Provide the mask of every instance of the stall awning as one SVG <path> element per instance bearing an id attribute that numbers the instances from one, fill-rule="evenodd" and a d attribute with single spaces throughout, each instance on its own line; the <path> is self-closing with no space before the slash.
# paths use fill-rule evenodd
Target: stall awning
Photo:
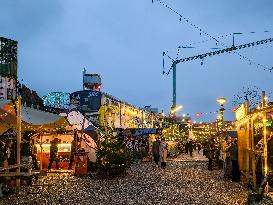
<path id="1" fill-rule="evenodd" d="M 29 124 L 36 125 L 43 125 L 55 123 L 65 118 L 62 116 L 47 112 L 46 112 L 39 110 L 27 107 L 22 107 L 22 120 L 27 123 Z"/>
<path id="2" fill-rule="evenodd" d="M 50 113 L 35 109 L 27 107 L 22 106 L 21 117 L 22 115 L 22 130 L 33 130 L 44 129 L 48 130 L 63 126 L 65 126 L 69 124 L 66 118 L 65 117 Z M 0 100 L 0 132 L 2 133 L 11 128 L 15 130 L 16 130 L 16 111 L 11 101 L 7 100 Z"/>

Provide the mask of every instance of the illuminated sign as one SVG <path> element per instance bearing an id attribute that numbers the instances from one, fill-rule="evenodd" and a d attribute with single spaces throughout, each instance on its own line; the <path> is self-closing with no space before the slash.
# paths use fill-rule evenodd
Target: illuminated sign
<path id="1" fill-rule="evenodd" d="M 70 101 L 72 105 L 76 107 L 79 111 L 84 112 L 90 113 L 94 112 L 98 112 L 100 108 L 101 104 L 101 92 L 97 91 L 87 90 L 83 90 L 85 91 L 80 91 L 72 93 L 70 96 Z"/>

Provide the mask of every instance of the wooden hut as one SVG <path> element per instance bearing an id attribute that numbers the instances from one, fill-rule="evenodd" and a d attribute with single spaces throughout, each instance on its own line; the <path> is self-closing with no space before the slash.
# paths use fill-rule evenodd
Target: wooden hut
<path id="1" fill-rule="evenodd" d="M 264 92 L 263 92 L 261 105 L 258 106 L 250 110 L 248 101 L 240 105 L 236 112 L 236 126 L 238 137 L 238 155 L 239 167 L 242 174 L 242 179 L 245 179 L 248 183 L 252 184 L 255 189 L 259 186 L 263 177 L 270 174 L 273 167 L 273 125 L 272 121 L 273 117 L 273 104 L 266 104 L 266 97 Z M 269 181 L 269 188 L 273 187 L 273 183 Z M 267 190 L 268 192 L 268 185 Z"/>

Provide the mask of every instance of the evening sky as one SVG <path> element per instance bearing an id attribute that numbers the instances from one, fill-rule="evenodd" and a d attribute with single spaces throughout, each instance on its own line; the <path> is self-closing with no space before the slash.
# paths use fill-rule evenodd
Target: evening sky
<path id="1" fill-rule="evenodd" d="M 38 92 L 41 97 L 51 91 L 71 92 L 81 90 L 82 86 L 82 71 L 85 67 L 88 73 L 97 73 L 101 75 L 103 84 L 103 91 L 135 105 L 142 107 L 148 105 L 168 112 L 172 103 L 172 75 L 162 75 L 162 52 L 167 51 L 172 58 L 176 58 L 178 45 L 183 46 L 197 42 L 192 49 L 181 49 L 177 58 L 186 57 L 211 51 L 214 47 L 222 48 L 226 47 L 210 39 L 204 32 L 216 37 L 237 32 L 244 33 L 235 37 L 235 45 L 269 38 L 273 36 L 273 0 L 206 0 L 162 0 L 188 20 L 181 19 L 175 14 L 156 0 L 152 5 L 152 0 L 46 0 L 0 0 L 0 36 L 17 40 L 19 45 L 19 78 L 25 84 Z M 273 67 L 272 49 L 272 43 L 242 50 L 239 52 L 254 61 L 243 60 L 236 54 L 227 54 L 206 58 L 201 66 L 201 59 L 177 65 L 177 103 L 183 105 L 183 110 L 178 114 L 189 113 L 195 118 L 195 112 L 206 113 L 196 120 L 215 120 L 215 114 L 208 114 L 219 109 L 215 98 L 223 96 L 227 98 L 227 119 L 233 119 L 233 115 L 230 110 L 233 106 L 234 94 L 241 93 L 244 87 L 256 87 L 269 93 L 273 89 L 272 73 L 255 64 L 259 63 L 267 68 Z M 218 40 L 227 46 L 232 46 L 232 34 Z M 165 58 L 165 70 L 169 69 L 171 61 Z"/>

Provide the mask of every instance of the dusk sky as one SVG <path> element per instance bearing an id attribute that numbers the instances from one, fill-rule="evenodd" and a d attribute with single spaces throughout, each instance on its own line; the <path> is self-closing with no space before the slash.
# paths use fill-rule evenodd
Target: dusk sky
<path id="1" fill-rule="evenodd" d="M 211 48 L 223 48 L 232 46 L 232 35 L 228 35 L 234 32 L 240 32 L 244 34 L 235 36 L 235 45 L 261 40 L 273 37 L 273 0 L 207 0 L 161 0 L 186 18 L 188 22 L 183 19 L 180 21 L 179 16 L 155 0 L 124 0 L 0 0 L 0 36 L 17 40 L 19 55 L 18 59 L 19 79 L 41 96 L 53 91 L 75 92 L 82 89 L 82 71 L 85 67 L 88 73 L 97 73 L 101 75 L 103 86 L 102 90 L 118 98 L 140 107 L 147 105 L 169 112 L 172 102 L 172 75 L 162 75 L 162 52 L 167 51 L 172 58 L 176 58 L 178 45 L 184 46 L 197 42 L 192 49 L 181 49 L 178 58 L 182 58 L 213 51 Z M 207 113 L 220 109 L 215 99 L 224 96 L 228 101 L 225 107 L 227 108 L 226 119 L 235 119 L 231 112 L 233 96 L 242 91 L 243 87 L 258 87 L 260 91 L 264 90 L 268 93 L 273 91 L 273 74 L 266 69 L 273 67 L 273 42 L 238 51 L 243 55 L 251 59 L 251 63 L 233 53 L 228 53 L 204 59 L 203 64 L 198 60 L 177 64 L 177 104 L 183 105 L 183 110 L 178 113 L 190 113 L 193 119 L 210 121 L 216 118 L 216 114 L 202 115 L 199 119 L 194 116 L 196 112 Z M 226 36 L 219 39 L 218 45 L 203 33 L 205 32 L 214 37 Z M 171 63 L 166 57 L 165 62 L 165 70 L 170 67 Z M 195 24 L 199 29 L 190 25 Z"/>

